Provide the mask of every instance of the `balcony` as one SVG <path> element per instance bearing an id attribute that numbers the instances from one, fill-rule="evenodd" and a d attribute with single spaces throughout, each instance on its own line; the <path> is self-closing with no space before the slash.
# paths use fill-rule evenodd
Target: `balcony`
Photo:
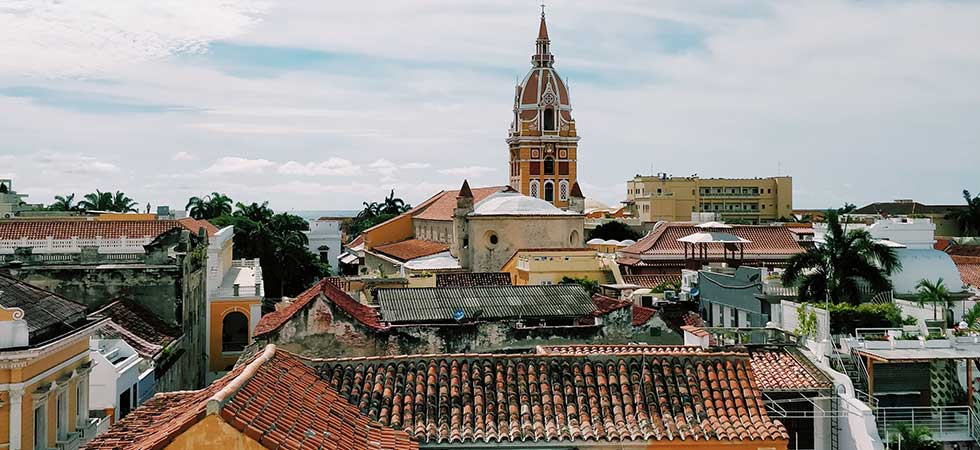
<path id="1" fill-rule="evenodd" d="M 254 297 L 262 297 L 264 294 L 261 265 L 260 260 L 256 259 L 246 259 L 234 260 L 231 266 L 225 274 L 220 286 L 212 292 L 212 297 L 219 298 Z"/>
<path id="2" fill-rule="evenodd" d="M 67 434 L 64 440 L 56 440 L 56 446 L 57 450 L 77 450 L 80 446 L 82 442 L 82 433 L 78 432 L 71 432 Z"/>
<path id="3" fill-rule="evenodd" d="M 932 433 L 933 439 L 942 442 L 957 442 L 974 441 L 978 432 L 976 415 L 971 411 L 969 406 L 944 406 L 940 407 L 879 407 L 874 410 L 880 436 L 889 441 L 899 434 L 898 426 L 925 427 Z"/>
<path id="4" fill-rule="evenodd" d="M 705 193 L 703 192 L 699 194 L 701 197 L 720 198 L 757 198 L 761 196 L 761 193 L 721 193 L 711 192 Z"/>

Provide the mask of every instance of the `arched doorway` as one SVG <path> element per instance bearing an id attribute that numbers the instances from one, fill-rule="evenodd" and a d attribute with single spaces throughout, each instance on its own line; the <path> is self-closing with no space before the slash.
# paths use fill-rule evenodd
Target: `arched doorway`
<path id="1" fill-rule="evenodd" d="M 239 352 L 243 350 L 248 343 L 249 328 L 248 319 L 242 312 L 234 311 L 227 314 L 222 321 L 222 329 L 221 333 L 222 339 L 222 352 Z"/>
<path id="2" fill-rule="evenodd" d="M 544 185 L 544 200 L 550 202 L 554 202 L 554 186 L 553 182 L 546 181 Z"/>

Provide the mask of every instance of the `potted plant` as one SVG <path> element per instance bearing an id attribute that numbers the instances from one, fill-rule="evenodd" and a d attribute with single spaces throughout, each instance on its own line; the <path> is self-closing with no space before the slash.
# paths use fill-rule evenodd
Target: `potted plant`
<path id="1" fill-rule="evenodd" d="M 926 348 L 946 348 L 951 347 L 951 342 L 944 333 L 933 332 L 926 335 L 924 344 Z"/>
<path id="2" fill-rule="evenodd" d="M 915 333 L 904 332 L 899 335 L 893 338 L 894 348 L 899 349 L 922 348 L 922 342 L 919 338 L 919 335 Z"/>

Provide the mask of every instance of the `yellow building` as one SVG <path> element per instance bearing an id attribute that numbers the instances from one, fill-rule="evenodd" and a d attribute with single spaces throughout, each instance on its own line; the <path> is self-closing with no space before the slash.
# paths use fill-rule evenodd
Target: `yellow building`
<path id="1" fill-rule="evenodd" d="M 215 233 L 210 239 L 208 249 L 208 309 L 207 316 L 209 368 L 209 380 L 217 377 L 234 365 L 244 349 L 251 341 L 251 333 L 261 316 L 261 306 L 264 293 L 261 267 L 259 259 L 233 260 L 233 242 L 234 230 L 232 226 L 228 226 Z"/>
<path id="2" fill-rule="evenodd" d="M 722 220 L 730 222 L 762 223 L 792 216 L 792 178 L 788 176 L 761 178 L 720 178 L 676 177 L 660 174 L 656 176 L 638 176 L 627 182 L 627 206 L 631 214 L 644 222 L 671 221 L 692 221 L 692 213 L 715 213 L 718 217 L 708 220 Z"/>
<path id="3" fill-rule="evenodd" d="M 58 448 L 72 450 L 94 436 L 98 420 L 89 418 L 89 391 L 88 380 L 91 367 L 89 348 L 89 337 L 102 322 L 87 318 L 85 306 L 0 273 L 0 448 L 15 450 Z"/>
<path id="4" fill-rule="evenodd" d="M 550 52 L 550 43 L 544 16 L 542 12 L 536 46 L 536 52 L 532 57 L 532 68 L 516 88 L 512 121 L 508 138 L 510 169 L 510 186 L 525 195 L 543 199 L 560 208 L 568 208 L 572 188 L 575 184 L 577 173 L 577 134 L 566 84 L 553 67 L 554 57 Z"/>
<path id="5" fill-rule="evenodd" d="M 529 285 L 556 284 L 560 283 L 563 277 L 580 278 L 588 279 L 602 283 L 606 281 L 608 276 L 595 249 L 587 248 L 561 248 L 557 249 L 526 249 L 518 250 L 504 265 L 500 271 L 510 273 L 513 285 Z"/>

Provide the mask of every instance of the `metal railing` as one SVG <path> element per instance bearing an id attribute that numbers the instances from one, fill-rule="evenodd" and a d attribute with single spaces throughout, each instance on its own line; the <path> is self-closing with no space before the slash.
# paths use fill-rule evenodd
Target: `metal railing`
<path id="1" fill-rule="evenodd" d="M 969 406 L 944 406 L 940 407 L 875 407 L 876 422 L 881 436 L 890 441 L 889 437 L 899 433 L 898 426 L 922 427 L 927 429 L 932 433 L 933 439 L 943 442 L 973 440 L 976 432 L 975 425 L 977 419 Z"/>
<path id="2" fill-rule="evenodd" d="M 64 440 L 56 440 L 56 446 L 57 450 L 76 450 L 80 447 L 82 439 L 82 433 L 74 432 L 69 432 L 66 436 Z"/>

